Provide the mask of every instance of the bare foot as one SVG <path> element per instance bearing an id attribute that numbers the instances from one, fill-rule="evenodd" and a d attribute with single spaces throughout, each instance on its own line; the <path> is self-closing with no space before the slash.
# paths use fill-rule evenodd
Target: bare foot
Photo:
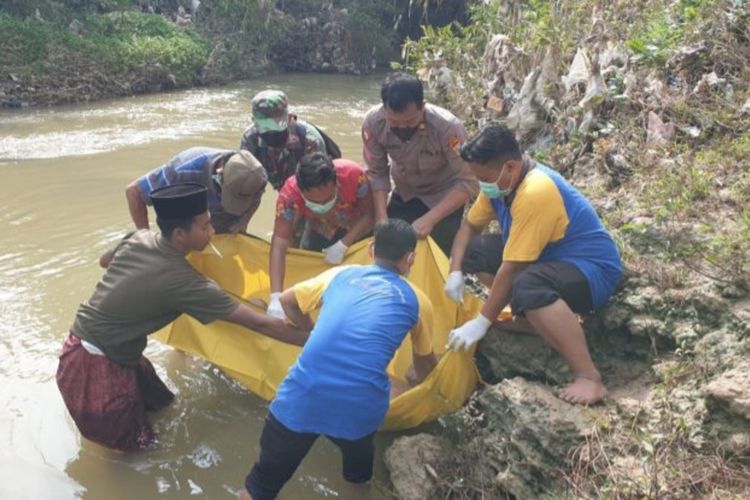
<path id="1" fill-rule="evenodd" d="M 594 380 L 582 377 L 577 377 L 574 382 L 558 392 L 558 397 L 563 400 L 572 404 L 591 405 L 598 403 L 607 395 L 607 391 L 600 380 Z"/>

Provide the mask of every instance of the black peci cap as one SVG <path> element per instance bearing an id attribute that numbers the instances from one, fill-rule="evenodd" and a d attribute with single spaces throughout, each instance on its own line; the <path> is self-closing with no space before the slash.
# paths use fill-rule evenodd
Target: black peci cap
<path id="1" fill-rule="evenodd" d="M 201 184 L 191 183 L 186 183 L 182 184 L 177 184 L 157 189 L 151 193 L 151 200 L 158 218 L 165 220 L 170 220 L 183 219 L 199 215 L 207 211 L 208 207 L 207 200 L 207 188 Z"/>

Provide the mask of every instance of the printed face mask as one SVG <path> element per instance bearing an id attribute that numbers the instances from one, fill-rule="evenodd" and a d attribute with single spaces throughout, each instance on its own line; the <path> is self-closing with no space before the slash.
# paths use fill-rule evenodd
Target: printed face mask
<path id="1" fill-rule="evenodd" d="M 337 201 L 337 193 L 331 200 L 323 204 L 321 204 L 310 201 L 303 197 L 306 207 L 310 210 L 317 215 L 324 215 L 332 210 L 335 205 Z"/>

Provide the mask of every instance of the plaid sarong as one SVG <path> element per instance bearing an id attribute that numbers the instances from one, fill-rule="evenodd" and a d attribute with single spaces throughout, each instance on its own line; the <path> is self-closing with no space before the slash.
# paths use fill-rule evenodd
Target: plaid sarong
<path id="1" fill-rule="evenodd" d="M 160 379 L 149 360 L 143 356 L 136 367 L 119 365 L 102 355 L 92 354 L 85 349 L 79 338 L 70 333 L 65 341 L 57 370 L 57 383 L 65 403 L 82 436 L 107 447 L 123 451 L 128 451 L 147 447 L 155 441 L 155 434 L 147 418 L 146 411 L 154 411 L 169 405 L 175 396 Z"/>

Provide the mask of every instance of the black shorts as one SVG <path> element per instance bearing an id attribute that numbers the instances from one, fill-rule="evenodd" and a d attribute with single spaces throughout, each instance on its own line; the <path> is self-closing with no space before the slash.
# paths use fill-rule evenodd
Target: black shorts
<path id="1" fill-rule="evenodd" d="M 261 449 L 260 456 L 245 480 L 245 487 L 254 500 L 263 500 L 275 498 L 286 482 L 291 478 L 319 435 L 312 433 L 297 433 L 287 428 L 269 412 L 260 439 Z M 328 437 L 342 452 L 343 462 L 343 477 L 348 481 L 358 483 L 366 482 L 372 478 L 374 455 L 373 433 L 356 440 L 350 440 Z"/>
<path id="2" fill-rule="evenodd" d="M 404 201 L 399 194 L 393 192 L 387 207 L 387 217 L 404 220 L 407 222 L 412 223 L 430 211 L 430 208 L 417 198 L 413 198 L 408 201 Z M 453 241 L 463 219 L 464 207 L 462 206 L 456 210 L 441 221 L 434 227 L 430 235 L 445 254 L 450 257 Z"/>
<path id="3" fill-rule="evenodd" d="M 593 308 L 590 286 L 584 274 L 573 264 L 561 261 L 533 262 L 514 279 L 511 292 L 511 308 L 514 315 L 523 316 L 526 311 L 547 306 L 562 298 L 576 314 L 589 314 Z M 496 274 L 502 262 L 503 246 L 498 234 L 486 234 L 472 238 L 466 252 L 463 264 L 464 272 L 474 274 L 481 272 Z"/>
<path id="4" fill-rule="evenodd" d="M 339 228 L 330 240 L 316 231 L 311 231 L 306 241 L 300 243 L 300 248 L 311 251 L 320 252 L 324 249 L 334 244 L 345 236 L 348 231 L 343 228 Z"/>

